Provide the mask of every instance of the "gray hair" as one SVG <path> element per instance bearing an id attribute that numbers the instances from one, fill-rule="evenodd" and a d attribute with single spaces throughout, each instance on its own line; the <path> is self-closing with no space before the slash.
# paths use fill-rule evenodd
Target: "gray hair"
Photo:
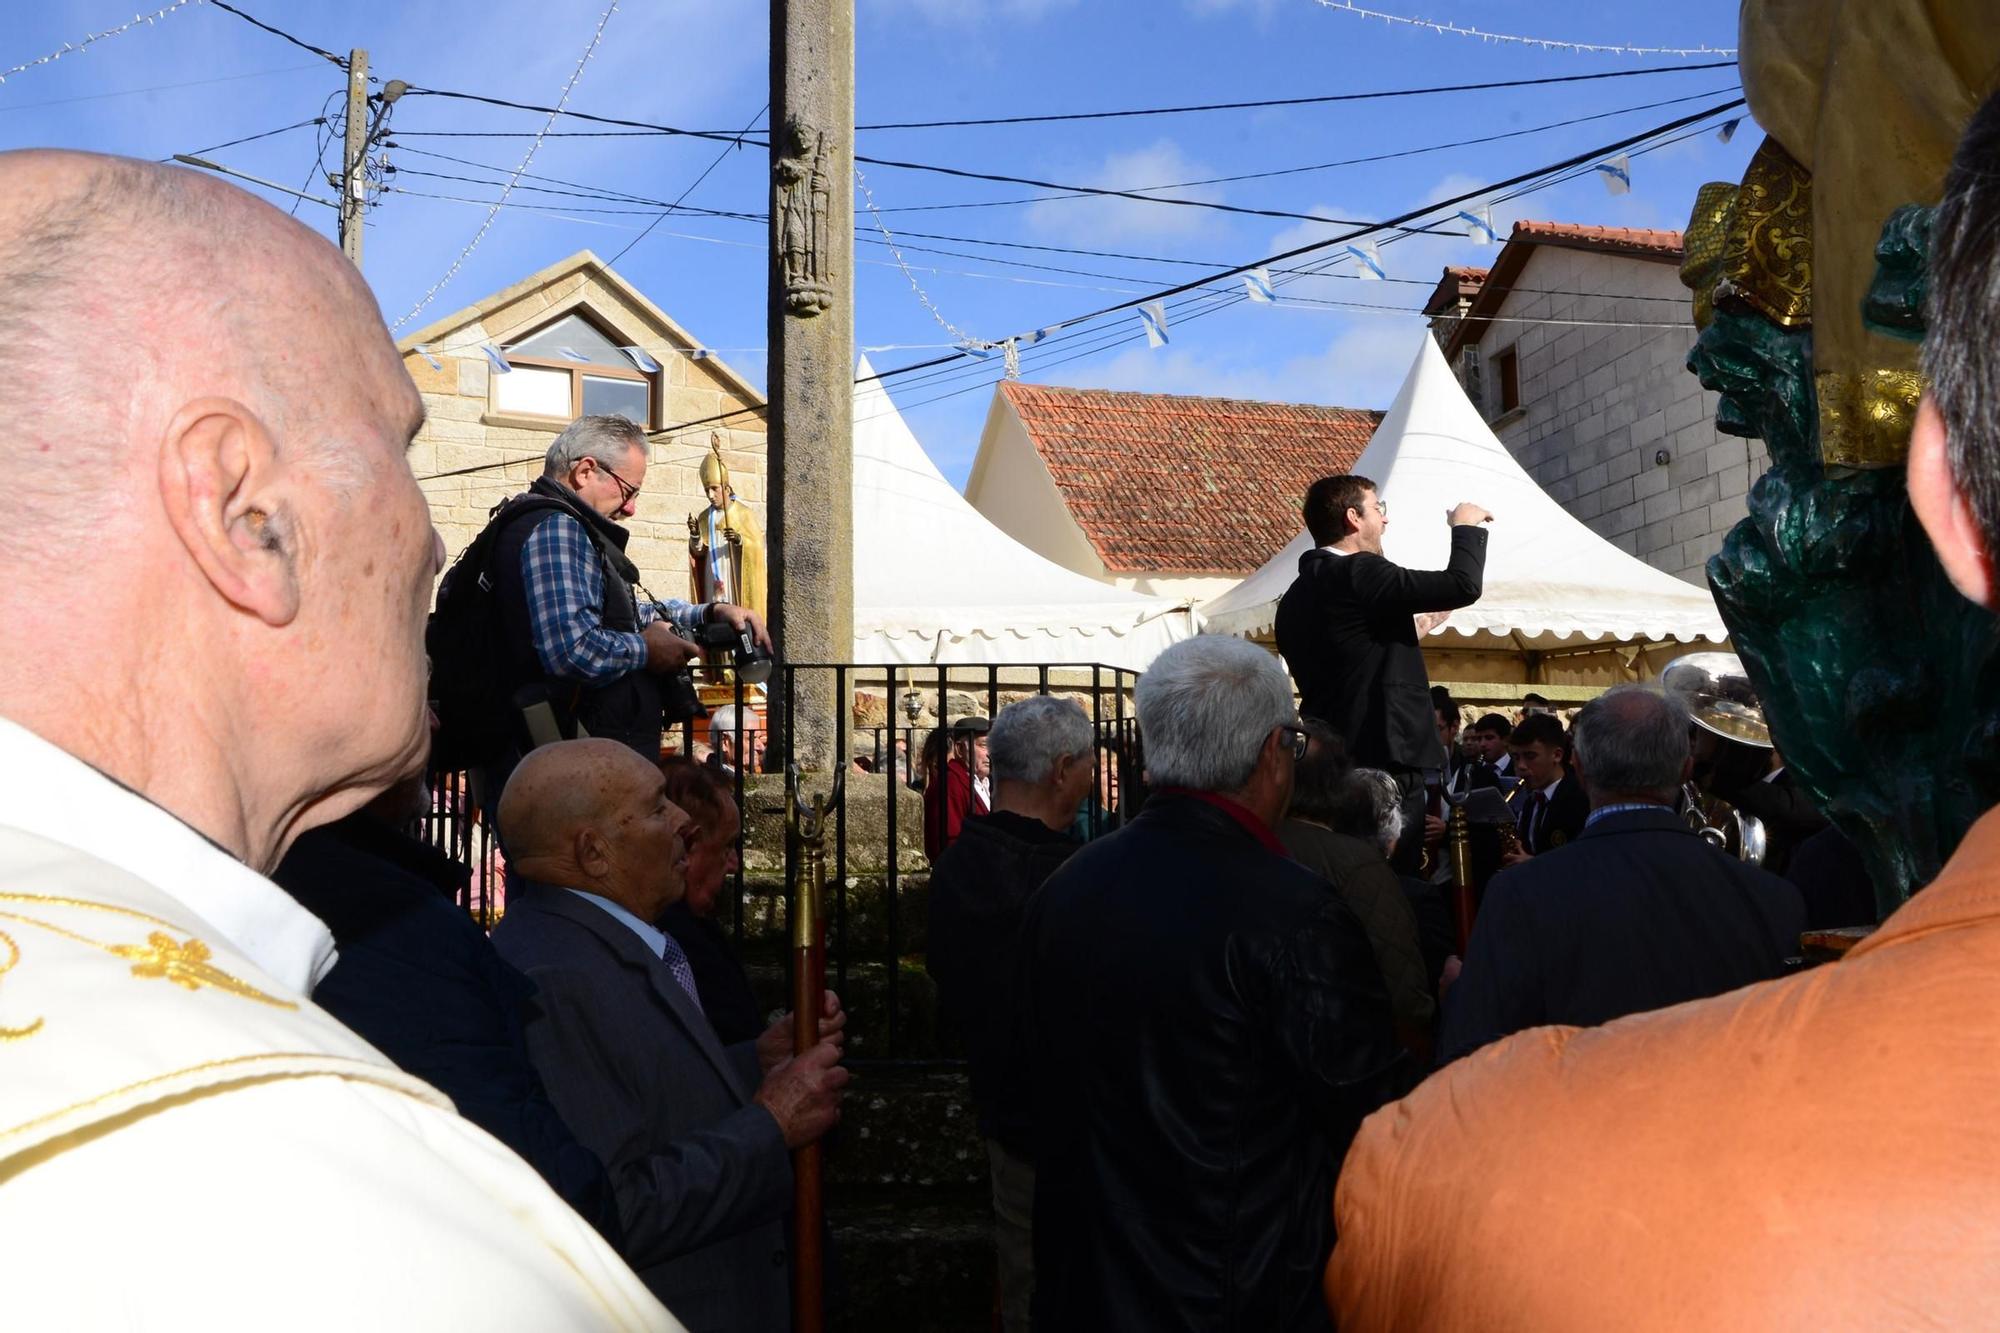
<path id="1" fill-rule="evenodd" d="M 1640 798 L 1671 805 L 1682 783 L 1690 750 L 1690 718 L 1683 700 L 1654 686 L 1630 684 L 1616 686 L 1583 706 L 1573 722 L 1572 737 L 1583 784 L 1594 800 L 1601 796 Z"/>
<path id="2" fill-rule="evenodd" d="M 573 467 L 587 457 L 608 469 L 616 469 L 634 449 L 646 450 L 646 438 L 643 429 L 620 415 L 586 415 L 578 418 L 556 436 L 545 456 L 544 479 L 566 482 Z"/>
<path id="3" fill-rule="evenodd" d="M 1204 634 L 1164 649 L 1140 679 L 1134 692 L 1149 781 L 1156 786 L 1176 786 L 1207 792 L 1236 792 L 1249 782 L 1270 731 L 1295 719 L 1290 682 L 1275 656 L 1254 644 L 1234 637 Z"/>
<path id="4" fill-rule="evenodd" d="M 1071 699 L 1043 695 L 1022 699 L 1003 708 L 994 719 L 987 739 L 991 776 L 994 781 L 1015 781 L 1036 784 L 1045 782 L 1058 759 L 1088 755 L 1093 747 L 1093 729 L 1081 707 Z"/>
<path id="5" fill-rule="evenodd" d="M 1387 855 L 1400 839 L 1403 831 L 1405 815 L 1400 789 L 1392 776 L 1380 769 L 1358 767 L 1349 771 L 1336 796 L 1329 827 L 1377 846 Z"/>
<path id="6" fill-rule="evenodd" d="M 746 736 L 760 729 L 757 717 L 747 710 L 740 710 L 734 705 L 724 705 L 711 711 L 709 717 L 709 735 L 712 743 L 718 738 L 727 738 L 734 744 L 739 727 Z"/>

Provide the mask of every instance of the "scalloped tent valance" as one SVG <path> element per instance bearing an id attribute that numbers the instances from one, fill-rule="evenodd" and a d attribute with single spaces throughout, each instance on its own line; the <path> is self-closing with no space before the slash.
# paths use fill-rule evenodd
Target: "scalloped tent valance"
<path id="1" fill-rule="evenodd" d="M 863 663 L 1043 664 L 1096 663 L 1142 671 L 1165 646 L 1199 632 L 1201 621 L 1186 604 L 1111 587 L 1055 564 L 1001 532 L 941 476 L 863 358 L 854 395 L 854 515 L 855 661 Z"/>

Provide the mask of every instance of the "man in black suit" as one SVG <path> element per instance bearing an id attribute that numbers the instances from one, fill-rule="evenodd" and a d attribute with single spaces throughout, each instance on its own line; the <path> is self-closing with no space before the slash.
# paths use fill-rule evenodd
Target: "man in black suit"
<path id="1" fill-rule="evenodd" d="M 1285 675 L 1267 653 L 1242 640 L 1206 635 L 1168 647 L 1141 678 L 1135 695 L 1152 793 L 1136 818 L 1073 854 L 1028 903 L 1021 929 L 1020 1001 L 1034 1106 L 1034 1327 L 1045 1332 L 1326 1329 L 1317 1275 L 1331 1246 L 1330 1205 L 1334 1173 L 1359 1120 L 1406 1083 L 1383 982 L 1362 923 L 1325 882 L 1290 858 L 1275 832 L 1290 796 L 1303 738 Z"/>
<path id="2" fill-rule="evenodd" d="M 691 1329 L 780 1329 L 790 1326 L 785 1216 L 792 1199 L 791 1150 L 820 1138 L 837 1120 L 846 1071 L 838 1066 L 841 1013 L 830 995 L 820 1043 L 794 1057 L 789 1016 L 754 1041 L 723 1047 L 704 1016 L 694 978 L 677 943 L 652 923 L 683 892 L 689 820 L 666 796 L 661 770 L 616 741 L 592 739 L 554 743 L 531 752 L 511 776 L 500 806 L 511 849 L 508 912 L 492 935 L 497 950 L 533 982 L 537 992 L 527 1032 L 528 1049 L 561 1115 L 610 1170 L 629 1247 L 675 1256 L 638 1266 L 639 1277 Z"/>
<path id="3" fill-rule="evenodd" d="M 1503 859 L 1508 866 L 1571 842 L 1582 832 L 1591 806 L 1580 782 L 1568 769 L 1570 743 L 1558 718 L 1548 714 L 1531 714 L 1510 733 L 1513 768 L 1521 783 L 1514 803 L 1521 851 Z"/>
<path id="4" fill-rule="evenodd" d="M 1499 787 L 1510 791 L 1518 783 L 1518 776 L 1513 770 L 1510 748 L 1513 724 L 1500 713 L 1489 713 L 1478 718 L 1466 731 L 1474 759 L 1469 786 Z"/>
<path id="5" fill-rule="evenodd" d="M 1597 1025 L 1625 1015 L 1714 995 L 1782 974 L 1797 953 L 1805 907 L 1795 886 L 1712 848 L 1684 825 L 1672 805 L 1691 767 L 1688 714 L 1679 700 L 1644 685 L 1618 686 L 1582 708 L 1575 721 L 1576 766 L 1593 808 L 1579 838 L 1496 875 L 1487 887 L 1461 973 L 1448 995 L 1439 1060 L 1447 1062 L 1511 1033 L 1546 1024 Z"/>
<path id="6" fill-rule="evenodd" d="M 1388 514 L 1372 480 L 1341 474 L 1314 482 L 1305 496 L 1304 519 L 1317 547 L 1301 555 L 1299 575 L 1280 601 L 1275 622 L 1276 639 L 1300 692 L 1302 714 L 1325 721 L 1346 741 L 1355 764 L 1383 769 L 1395 778 L 1405 800 L 1405 830 L 1394 861 L 1400 871 L 1413 872 L 1420 864 L 1425 771 L 1441 764 L 1419 633 L 1438 623 L 1431 616 L 1476 602 L 1481 592 L 1489 512 L 1465 502 L 1446 515 L 1452 530 L 1452 555 L 1445 571 L 1407 571 L 1381 555 Z"/>

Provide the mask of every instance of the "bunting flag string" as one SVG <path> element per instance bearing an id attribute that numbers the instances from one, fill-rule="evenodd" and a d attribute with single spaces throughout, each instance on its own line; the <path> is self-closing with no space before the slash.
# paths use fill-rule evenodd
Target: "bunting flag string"
<path id="1" fill-rule="evenodd" d="M 1742 122 L 1742 117 L 1737 117 L 1727 121 L 1718 129 L 1716 137 L 1718 142 L 1725 144 L 1729 143 Z"/>
<path id="2" fill-rule="evenodd" d="M 1357 276 L 1365 280 L 1385 280 L 1386 273 L 1381 264 L 1377 246 L 1374 242 L 1348 243 L 1343 252 L 1355 260 L 1359 269 Z"/>
<path id="3" fill-rule="evenodd" d="M 619 350 L 623 352 L 641 372 L 648 374 L 658 373 L 661 367 L 658 361 L 638 346 L 621 346 Z"/>
<path id="4" fill-rule="evenodd" d="M 1630 166 L 1629 157 L 1621 154 L 1604 162 L 1596 164 L 1594 169 L 1603 181 L 1609 194 L 1615 196 L 1628 194 L 1630 190 Z"/>
<path id="5" fill-rule="evenodd" d="M 1006 379 L 1016 380 L 1020 379 L 1020 361 L 1017 340 L 1009 337 L 1003 344 Z"/>
<path id="6" fill-rule="evenodd" d="M 432 370 L 441 372 L 443 368 L 443 363 L 432 351 L 428 345 L 418 345 L 415 349 Z"/>
<path id="7" fill-rule="evenodd" d="M 1490 206 L 1483 206 L 1476 210 L 1460 209 L 1456 211 L 1455 217 L 1466 222 L 1468 226 L 1467 236 L 1474 243 L 1485 247 L 1497 243 L 1497 234 L 1494 227 Z"/>
<path id="8" fill-rule="evenodd" d="M 512 368 L 500 350 L 489 343 L 482 345 L 481 350 L 490 364 L 493 372 L 501 374 L 511 373 Z"/>
<path id="9" fill-rule="evenodd" d="M 1137 310 L 1149 348 L 1158 348 L 1169 343 L 1167 328 L 1168 321 L 1164 302 L 1158 300 L 1142 304 Z"/>
<path id="10" fill-rule="evenodd" d="M 1241 276 L 1248 299 L 1255 303 L 1270 304 L 1277 300 L 1272 287 L 1268 268 L 1258 267 L 1247 271 Z"/>

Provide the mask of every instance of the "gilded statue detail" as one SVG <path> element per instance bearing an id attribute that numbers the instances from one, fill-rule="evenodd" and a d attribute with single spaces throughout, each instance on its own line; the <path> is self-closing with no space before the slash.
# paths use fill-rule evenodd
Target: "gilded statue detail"
<path id="1" fill-rule="evenodd" d="M 701 514 L 688 516 L 691 577 L 695 600 L 730 602 L 767 615 L 766 556 L 764 541 L 755 516 L 735 494 L 722 453 L 721 433 L 712 431 L 709 455 L 701 461 L 700 477 L 710 505 Z"/>

